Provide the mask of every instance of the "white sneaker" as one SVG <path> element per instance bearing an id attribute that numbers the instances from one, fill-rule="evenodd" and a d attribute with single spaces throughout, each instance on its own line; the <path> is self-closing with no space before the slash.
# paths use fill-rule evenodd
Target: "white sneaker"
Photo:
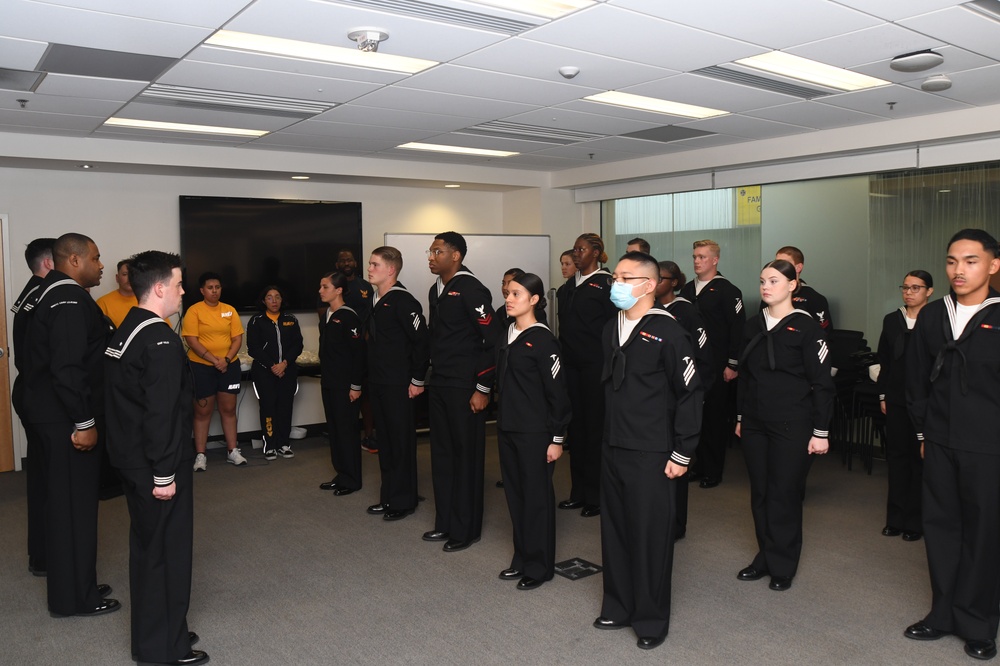
<path id="1" fill-rule="evenodd" d="M 237 466 L 246 465 L 247 461 L 241 454 L 239 447 L 238 447 L 228 452 L 227 456 L 227 460 L 229 463 Z"/>
<path id="2" fill-rule="evenodd" d="M 277 454 L 284 458 L 289 459 L 294 457 L 294 453 L 290 446 L 286 445 L 281 447 L 277 450 Z"/>
<path id="3" fill-rule="evenodd" d="M 193 471 L 198 472 L 202 472 L 206 471 L 207 467 L 207 456 L 203 453 L 197 453 L 193 467 Z"/>
<path id="4" fill-rule="evenodd" d="M 264 451 L 264 458 L 269 461 L 273 461 L 277 459 L 277 451 L 274 449 L 268 449 Z"/>

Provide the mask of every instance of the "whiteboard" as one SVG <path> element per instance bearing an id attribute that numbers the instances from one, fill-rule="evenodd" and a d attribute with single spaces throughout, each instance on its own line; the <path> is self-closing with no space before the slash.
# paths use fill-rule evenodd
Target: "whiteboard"
<path id="1" fill-rule="evenodd" d="M 546 235 L 511 235 L 463 234 L 468 247 L 463 263 L 492 293 L 494 309 L 502 307 L 501 281 L 506 270 L 515 267 L 540 276 L 547 291 L 555 285 L 548 284 L 550 272 L 550 237 Z M 429 272 L 426 252 L 433 242 L 435 234 L 385 233 L 385 244 L 397 248 L 403 256 L 403 268 L 398 279 L 421 304 L 425 317 L 428 313 L 428 294 L 437 277 Z M 553 304 L 549 303 L 545 313 L 552 322 Z"/>

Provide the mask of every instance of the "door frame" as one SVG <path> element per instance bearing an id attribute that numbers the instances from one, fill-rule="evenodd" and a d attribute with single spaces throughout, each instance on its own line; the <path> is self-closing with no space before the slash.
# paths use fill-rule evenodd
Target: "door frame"
<path id="1" fill-rule="evenodd" d="M 0 426 L 0 472 L 10 471 L 21 468 L 21 461 L 23 454 L 24 433 L 19 421 L 15 416 L 10 402 L 12 373 L 10 368 L 11 344 L 9 339 L 13 317 L 8 308 L 15 298 L 9 277 L 11 262 L 9 216 L 0 212 L 0 245 L 2 245 L 2 264 L 0 270 L 0 303 L 3 315 L 0 321 L 0 343 L 3 347 L 4 355 L 0 362 L 0 424 L 10 424 L 6 427 Z"/>

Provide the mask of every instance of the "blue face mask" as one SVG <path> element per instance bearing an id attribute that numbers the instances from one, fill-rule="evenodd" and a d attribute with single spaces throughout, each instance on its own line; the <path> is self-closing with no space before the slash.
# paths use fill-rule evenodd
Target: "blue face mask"
<path id="1" fill-rule="evenodd" d="M 615 306 L 621 310 L 630 310 L 640 299 L 632 294 L 633 286 L 625 282 L 613 282 L 610 293 L 610 300 Z"/>

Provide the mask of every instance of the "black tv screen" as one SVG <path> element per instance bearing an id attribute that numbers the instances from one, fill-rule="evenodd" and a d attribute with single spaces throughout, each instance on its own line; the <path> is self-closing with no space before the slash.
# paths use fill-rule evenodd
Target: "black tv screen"
<path id="1" fill-rule="evenodd" d="M 339 202 L 218 197 L 180 196 L 180 226 L 181 254 L 185 276 L 184 308 L 202 300 L 197 279 L 206 271 L 221 275 L 223 291 L 221 300 L 242 312 L 256 312 L 259 294 L 266 285 L 278 285 L 285 294 L 285 310 L 315 310 L 318 303 L 318 284 L 322 275 L 335 269 L 337 254 L 341 249 L 351 249 L 363 267 L 361 203 L 355 202 Z"/>

